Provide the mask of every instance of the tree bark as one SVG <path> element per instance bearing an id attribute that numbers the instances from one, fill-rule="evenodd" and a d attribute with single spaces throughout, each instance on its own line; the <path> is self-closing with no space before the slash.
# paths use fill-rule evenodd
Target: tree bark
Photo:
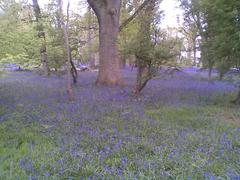
<path id="1" fill-rule="evenodd" d="M 212 80 L 212 67 L 213 66 L 209 65 L 208 70 L 208 81 L 211 82 Z"/>
<path id="2" fill-rule="evenodd" d="M 32 0 L 33 4 L 33 7 L 36 20 L 37 24 L 37 28 L 38 34 L 39 39 L 41 39 L 42 45 L 41 43 L 40 54 L 41 60 L 43 72 L 44 72 L 44 75 L 48 76 L 50 73 L 48 62 L 47 51 L 46 44 L 45 33 L 43 25 L 41 22 L 41 11 L 38 2 L 38 0 Z"/>
<path id="3" fill-rule="evenodd" d="M 62 21 L 64 21 L 62 16 L 63 16 L 62 4 L 62 0 L 57 0 L 58 11 L 57 16 L 57 28 L 59 29 L 63 36 L 62 43 L 63 41 L 63 46 L 66 47 L 64 37 L 64 29 L 65 23 Z M 72 70 L 70 70 L 72 77 L 74 85 L 75 84 L 77 83 L 78 75 L 77 70 L 72 60 L 72 50 L 69 43 L 68 44 L 69 51 L 70 65 L 71 66 L 70 69 Z M 64 58 L 68 59 L 67 55 L 67 51 L 65 49 L 64 55 L 65 57 Z M 67 35 L 68 37 L 68 33 L 67 31 Z"/>
<path id="4" fill-rule="evenodd" d="M 136 95 L 138 95 L 140 92 L 142 88 L 141 89 L 142 83 L 143 69 L 144 69 L 141 65 L 140 61 L 138 59 L 137 61 L 137 75 L 136 84 L 133 90 L 133 94 Z"/>
<path id="5" fill-rule="evenodd" d="M 122 85 L 123 81 L 120 69 L 120 61 L 117 48 L 117 40 L 119 32 L 119 27 L 120 5 L 120 0 L 88 0 L 89 5 L 91 6 L 95 13 L 97 17 L 99 25 L 99 44 L 100 42 L 99 49 L 99 72 L 96 83 L 102 85 Z"/>
<path id="6" fill-rule="evenodd" d="M 71 70 L 71 74 L 73 79 L 73 83 L 76 84 L 77 82 L 78 77 L 78 73 L 76 68 L 72 60 L 72 52 L 71 54 L 72 51 L 69 47 L 70 60 Z"/>
<path id="7" fill-rule="evenodd" d="M 61 22 L 64 34 L 64 41 L 65 51 L 67 58 L 66 62 L 67 68 L 67 85 L 66 85 L 68 96 L 70 101 L 73 101 L 74 99 L 73 90 L 71 80 L 71 52 L 69 44 L 69 37 L 68 32 L 69 24 L 69 3 L 68 1 L 67 12 L 67 20 L 65 24 L 64 20 L 62 6 L 62 2 L 63 1 L 59 0 L 60 6 Z"/>
<path id="8" fill-rule="evenodd" d="M 147 67 L 142 65 L 138 59 L 137 76 L 136 84 L 133 90 L 133 94 L 136 96 L 138 96 L 144 87 L 147 85 L 148 81 L 152 79 L 151 69 L 151 65 L 150 65 Z"/>
<path id="9" fill-rule="evenodd" d="M 88 42 L 87 40 L 88 44 L 88 59 L 90 68 L 94 69 L 95 68 L 95 64 L 94 59 L 92 53 L 92 45 L 91 30 L 91 20 L 92 22 L 91 18 L 92 20 L 91 15 L 92 17 L 91 12 L 91 8 L 92 7 L 88 6 Z"/>
<path id="10" fill-rule="evenodd" d="M 197 54 L 196 40 L 196 35 L 193 39 L 193 58 L 194 60 L 193 65 L 196 66 L 197 65 L 196 52 Z"/>
<path id="11" fill-rule="evenodd" d="M 239 88 L 238 94 L 236 98 L 233 102 L 235 104 L 240 105 L 240 90 Z"/>

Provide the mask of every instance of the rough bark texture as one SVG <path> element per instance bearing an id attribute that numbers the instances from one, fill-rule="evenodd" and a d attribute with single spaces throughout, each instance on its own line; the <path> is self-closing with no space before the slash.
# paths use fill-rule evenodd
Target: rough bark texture
<path id="1" fill-rule="evenodd" d="M 117 40 L 119 32 L 119 27 L 120 5 L 120 0 L 88 0 L 89 5 L 91 6 L 95 13 L 98 19 L 99 25 L 99 44 L 100 42 L 99 51 L 99 62 L 100 60 L 99 68 L 99 72 L 96 83 L 102 85 L 122 85 L 123 82 L 122 77 L 120 70 L 120 65 L 118 52 L 117 47 Z"/>
<path id="2" fill-rule="evenodd" d="M 143 88 L 147 85 L 148 81 L 152 79 L 151 68 L 151 66 L 148 67 L 142 66 L 139 62 L 138 60 L 137 75 L 137 79 L 136 84 L 133 90 L 133 94 L 137 96 L 139 95 Z"/>
<path id="3" fill-rule="evenodd" d="M 49 75 L 50 73 L 48 62 L 47 53 L 46 43 L 45 36 L 45 32 L 43 26 L 43 24 L 41 22 L 41 15 L 40 6 L 39 8 L 38 0 L 32 0 L 33 4 L 33 7 L 36 20 L 37 24 L 38 37 L 40 38 L 42 42 L 40 50 L 40 54 L 42 66 L 44 74 L 45 75 Z"/>

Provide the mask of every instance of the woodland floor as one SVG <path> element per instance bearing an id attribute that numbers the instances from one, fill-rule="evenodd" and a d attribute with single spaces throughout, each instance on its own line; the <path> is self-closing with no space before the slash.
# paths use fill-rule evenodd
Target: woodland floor
<path id="1" fill-rule="evenodd" d="M 164 73 L 150 82 L 138 98 L 131 96 L 131 91 L 135 78 L 135 73 L 126 68 L 123 72 L 125 79 L 125 87 L 111 88 L 94 85 L 97 73 L 87 72 L 79 73 L 79 82 L 74 88 L 75 102 L 68 102 L 65 89 L 65 80 L 63 76 L 43 77 L 31 72 L 22 72 L 0 73 L 0 179 L 79 179 L 80 176 L 84 179 L 112 179 L 116 178 L 133 179 L 240 179 L 240 106 L 234 106 L 231 102 L 237 94 L 237 89 L 231 82 L 215 80 L 212 84 L 208 82 L 204 73 L 199 73 L 190 69 L 170 75 Z"/>

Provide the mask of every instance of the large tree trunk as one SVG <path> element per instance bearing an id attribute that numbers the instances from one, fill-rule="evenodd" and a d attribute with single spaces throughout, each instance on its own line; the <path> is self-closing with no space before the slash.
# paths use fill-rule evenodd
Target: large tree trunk
<path id="1" fill-rule="evenodd" d="M 122 76 L 120 70 L 120 65 L 117 47 L 117 40 L 119 32 L 119 27 L 120 5 L 120 0 L 88 0 L 89 5 L 91 6 L 95 13 L 98 19 L 99 25 L 99 44 L 100 42 L 99 51 L 99 62 L 100 60 L 99 69 L 99 73 L 97 79 L 97 84 L 112 85 L 120 85 L 123 83 Z"/>
<path id="2" fill-rule="evenodd" d="M 45 37 L 45 33 L 43 25 L 41 22 L 41 17 L 42 19 L 41 13 L 40 6 L 39 8 L 38 0 L 32 0 L 33 4 L 33 7 L 36 20 L 37 24 L 37 28 L 38 34 L 39 39 L 41 39 L 42 45 L 41 43 L 40 54 L 41 60 L 43 72 L 44 72 L 44 75 L 49 75 L 50 73 L 48 62 L 47 53 L 46 42 Z"/>

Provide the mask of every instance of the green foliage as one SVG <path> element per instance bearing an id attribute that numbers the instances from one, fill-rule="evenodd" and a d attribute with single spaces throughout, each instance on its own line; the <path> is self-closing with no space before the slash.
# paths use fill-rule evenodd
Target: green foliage
<path id="1" fill-rule="evenodd" d="M 0 27 L 1 25 L 0 34 L 0 64 L 7 63 L 14 63 L 19 65 L 24 68 L 39 65 L 39 43 L 35 36 L 35 32 L 33 26 L 30 24 L 26 23 L 21 19 L 24 14 L 24 9 L 21 9 L 22 5 L 15 3 L 10 6 L 9 9 L 6 9 L 3 15 L 0 16 Z"/>
<path id="2" fill-rule="evenodd" d="M 4 9 L 4 13 L 0 16 L 0 27 L 1 25 L 0 34 L 0 64 L 4 64 L 13 63 L 19 65 L 20 67 L 27 68 L 39 67 L 41 63 L 40 58 L 40 47 L 42 43 L 38 36 L 38 30 L 44 28 L 46 37 L 47 47 L 47 51 L 49 62 L 50 68 L 58 69 L 65 63 L 63 51 L 63 37 L 61 29 L 56 26 L 57 22 L 52 21 L 57 18 L 57 14 L 56 9 L 49 12 L 49 16 L 43 11 L 43 18 L 38 20 L 41 21 L 40 25 L 44 27 L 39 27 L 39 23 L 37 24 L 34 20 L 34 16 L 32 11 L 32 7 L 22 3 L 17 3 L 12 1 L 7 3 L 4 2 L 6 9 Z"/>
<path id="3" fill-rule="evenodd" d="M 152 53 L 155 60 L 155 64 L 159 66 L 160 65 L 166 65 L 173 66 L 177 64 L 177 58 L 180 56 L 182 44 L 182 39 L 178 38 L 179 37 L 174 37 L 170 34 L 168 34 L 168 32 L 161 30 L 158 37 L 160 41 L 160 42 L 156 44 L 153 52 Z"/>
<path id="4" fill-rule="evenodd" d="M 47 51 L 48 51 L 49 67 L 52 68 L 57 69 L 61 68 L 61 67 L 65 62 L 63 51 L 63 47 L 61 46 L 52 46 L 52 44 L 49 44 L 48 47 Z"/>
<path id="5" fill-rule="evenodd" d="M 142 10 L 145 11 L 141 13 L 138 17 L 121 32 L 121 36 L 119 40 L 120 52 L 121 56 L 124 58 L 134 55 L 138 58 L 137 59 L 147 64 L 150 63 L 154 66 L 165 65 L 171 65 L 176 64 L 176 60 L 178 55 L 179 55 L 182 44 L 182 40 L 169 32 L 160 28 L 160 23 L 163 13 L 157 10 L 158 4 L 160 1 L 156 5 L 155 11 L 154 9 L 151 15 L 148 11 Z M 122 18 L 126 18 L 128 11 L 123 9 L 124 14 Z"/>
<path id="6" fill-rule="evenodd" d="M 191 23 L 195 23 L 197 28 L 197 33 L 201 38 L 200 46 L 202 63 L 206 67 L 212 68 L 215 65 L 219 71 L 221 77 L 231 67 L 235 66 L 235 65 L 239 66 L 239 56 L 240 38 L 239 34 L 240 30 L 239 25 L 239 9 L 240 5 L 238 0 L 198 0 L 200 1 L 192 0 L 180 0 L 182 6 L 185 11 L 184 17 L 185 23 L 190 27 Z M 188 28 L 188 34 L 190 31 Z"/>
<path id="7" fill-rule="evenodd" d="M 98 52 L 99 43 L 98 38 L 98 23 L 97 18 L 94 14 L 92 9 L 88 10 L 83 16 L 81 16 L 77 14 L 73 14 L 72 17 L 69 22 L 69 27 L 70 43 L 72 51 L 72 54 L 73 58 L 85 63 L 89 63 L 89 53 L 93 54 Z"/>
<path id="8" fill-rule="evenodd" d="M 47 26 L 46 24 L 47 34 L 47 51 L 49 63 L 49 67 L 52 68 L 56 69 L 56 70 L 60 68 L 64 64 L 65 64 L 64 54 L 63 39 L 63 35 L 61 29 L 56 29 L 49 25 Z"/>

